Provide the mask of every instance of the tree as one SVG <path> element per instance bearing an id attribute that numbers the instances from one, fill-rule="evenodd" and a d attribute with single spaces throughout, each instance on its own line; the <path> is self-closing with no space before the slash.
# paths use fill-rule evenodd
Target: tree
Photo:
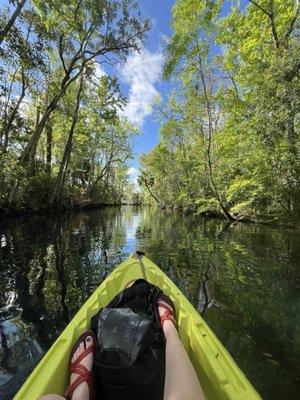
<path id="1" fill-rule="evenodd" d="M 262 145 L 263 156 L 272 167 L 262 183 L 268 194 L 270 206 L 274 201 L 284 212 L 299 212 L 299 152 L 297 143 L 299 143 L 299 125 L 297 116 L 300 108 L 299 99 L 299 33 L 297 29 L 297 22 L 299 18 L 299 2 L 290 1 L 286 2 L 280 1 L 257 2 L 251 1 L 245 13 L 240 13 L 237 8 L 233 8 L 232 12 L 221 21 L 218 42 L 227 47 L 227 51 L 224 56 L 224 67 L 227 73 L 234 77 L 235 81 L 239 88 L 239 95 L 243 104 L 243 114 L 237 122 L 240 127 L 253 133 L 253 140 L 261 141 Z M 232 97 L 227 96 L 223 99 L 232 105 Z M 245 120 L 245 112 L 248 120 Z"/>
<path id="2" fill-rule="evenodd" d="M 84 81 L 84 71 L 83 69 L 80 79 L 80 81 L 77 92 L 76 97 L 75 107 L 73 112 L 71 125 L 69 130 L 68 137 L 60 167 L 58 174 L 56 178 L 54 189 L 50 202 L 54 203 L 55 201 L 60 199 L 64 184 L 65 180 L 66 172 L 71 155 L 73 140 L 74 133 L 79 116 L 79 112 L 81 97 L 83 89 Z"/>
<path id="3" fill-rule="evenodd" d="M 47 104 L 34 131 L 21 156 L 23 162 L 33 161 L 36 152 L 36 148 L 45 126 L 50 116 L 57 107 L 58 103 L 71 84 L 79 78 L 86 65 L 92 61 L 113 63 L 119 58 L 126 57 L 131 50 L 138 50 L 140 42 L 149 28 L 148 21 L 140 21 L 139 13 L 137 17 L 130 10 L 137 10 L 137 6 L 129 0 L 116 1 L 112 0 L 106 0 L 100 3 L 91 0 L 67 2 L 55 1 L 51 3 L 51 8 L 46 4 L 40 4 L 41 12 L 40 16 L 41 20 L 46 19 L 50 22 L 45 31 L 50 37 L 52 45 L 60 59 L 62 77 L 57 91 Z"/>
<path id="4" fill-rule="evenodd" d="M 205 134 L 206 140 L 206 159 L 208 178 L 210 184 L 214 195 L 218 202 L 224 216 L 228 219 L 233 219 L 229 211 L 224 197 L 221 195 L 214 178 L 213 165 L 212 142 L 213 136 L 218 128 L 218 105 L 215 98 L 218 83 L 212 67 L 212 61 L 209 50 L 209 42 L 212 36 L 212 19 L 220 10 L 221 2 L 211 3 L 207 6 L 206 2 L 180 1 L 175 7 L 173 14 L 173 20 L 174 34 L 172 39 L 167 48 L 167 58 L 165 68 L 165 77 L 168 78 L 177 67 L 182 77 L 183 84 L 188 92 L 190 86 L 193 90 L 201 107 L 201 116 L 203 120 L 200 134 Z M 189 32 L 183 30 L 183 26 L 190 26 Z"/>
<path id="5" fill-rule="evenodd" d="M 124 61 L 130 52 L 138 50 L 149 27 L 149 22 L 142 18 L 137 4 L 130 0 L 106 0 L 99 2 L 94 0 L 48 1 L 32 0 L 21 7 L 21 2 L 14 2 L 18 10 L 2 41 L 0 71 L 0 143 L 1 185 L 0 208 L 33 209 L 47 208 L 51 205 L 69 207 L 78 204 L 92 202 L 120 202 L 127 180 L 128 160 L 133 154 L 132 138 L 138 131 L 128 121 L 120 117 L 120 111 L 127 101 L 120 92 L 117 77 L 106 75 L 101 69 L 104 63 L 112 64 Z M 6 10 L 0 17 L 0 27 L 6 27 L 11 18 Z"/>
<path id="6" fill-rule="evenodd" d="M 173 9 L 173 35 L 167 45 L 164 75 L 174 86 L 166 105 L 159 104 L 154 106 L 162 122 L 160 144 L 141 158 L 142 169 L 145 176 L 153 178 L 151 189 L 164 205 L 202 213 L 221 212 L 227 219 L 240 218 L 267 218 L 288 217 L 299 213 L 299 170 L 299 109 L 299 72 L 299 3 L 291 0 L 287 2 L 263 0 L 247 2 L 242 6 L 233 2 L 230 10 L 222 0 L 214 2 L 188 0 L 178 0 Z"/>

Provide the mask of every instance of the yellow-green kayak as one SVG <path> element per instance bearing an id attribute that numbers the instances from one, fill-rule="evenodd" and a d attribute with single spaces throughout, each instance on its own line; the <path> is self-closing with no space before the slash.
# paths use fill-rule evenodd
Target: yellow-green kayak
<path id="1" fill-rule="evenodd" d="M 224 347 L 191 304 L 171 280 L 150 260 L 144 256 L 137 260 L 136 255 L 132 255 L 115 269 L 95 291 L 78 312 L 49 350 L 25 382 L 14 398 L 16 400 L 35 400 L 43 395 L 51 393 L 63 395 L 68 383 L 69 376 L 68 371 L 69 355 L 73 345 L 80 334 L 89 328 L 90 319 L 100 308 L 105 306 L 131 280 L 143 277 L 152 283 L 158 286 L 173 300 L 177 310 L 180 336 L 195 369 L 207 400 L 218 400 L 229 399 L 244 400 L 261 399 L 258 394 Z"/>

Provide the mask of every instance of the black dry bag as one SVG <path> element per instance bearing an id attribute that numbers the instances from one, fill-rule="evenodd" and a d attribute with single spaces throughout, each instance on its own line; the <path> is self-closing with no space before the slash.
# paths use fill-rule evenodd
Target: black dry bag
<path id="1" fill-rule="evenodd" d="M 125 289 L 116 296 L 106 307 L 101 309 L 92 319 L 92 329 L 95 333 L 97 339 L 94 360 L 95 386 L 96 398 L 107 400 L 163 400 L 165 369 L 165 342 L 163 332 L 160 325 L 157 304 L 158 297 L 162 293 L 160 289 L 144 280 L 139 278 L 131 287 Z"/>

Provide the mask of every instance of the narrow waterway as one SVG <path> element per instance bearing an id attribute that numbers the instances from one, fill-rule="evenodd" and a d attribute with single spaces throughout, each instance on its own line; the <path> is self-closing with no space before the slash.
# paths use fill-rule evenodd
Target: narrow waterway
<path id="1" fill-rule="evenodd" d="M 0 228 L 0 335 L 1 339 L 0 356 L 0 398 L 10 399 L 77 310 L 112 269 L 137 248 L 142 250 L 167 273 L 186 295 L 226 347 L 264 399 L 298 399 L 300 386 L 300 231 L 279 229 L 252 224 L 235 223 L 230 225 L 221 220 L 209 220 L 146 207 L 124 206 L 55 217 L 34 216 L 25 220 L 2 224 Z"/>

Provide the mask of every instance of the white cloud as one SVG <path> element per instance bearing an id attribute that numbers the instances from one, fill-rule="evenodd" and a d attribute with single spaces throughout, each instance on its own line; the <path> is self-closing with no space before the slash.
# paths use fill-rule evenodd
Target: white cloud
<path id="1" fill-rule="evenodd" d="M 127 172 L 129 177 L 129 181 L 134 184 L 134 187 L 136 192 L 140 192 L 140 187 L 138 183 L 139 170 L 137 168 L 133 167 L 129 167 L 129 168 Z"/>
<path id="2" fill-rule="evenodd" d="M 100 82 L 101 77 L 107 75 L 106 73 L 100 64 L 95 62 L 93 65 L 93 73 L 91 78 L 91 82 L 92 86 L 94 85 L 98 86 Z"/>
<path id="3" fill-rule="evenodd" d="M 94 74 L 97 79 L 99 79 L 103 76 L 107 75 L 105 71 L 103 69 L 99 64 L 100 63 L 95 63 L 95 70 Z"/>
<path id="4" fill-rule="evenodd" d="M 30 109 L 33 104 L 32 98 L 28 95 L 25 95 L 25 96 L 22 101 L 19 107 L 19 113 L 21 117 L 25 119 L 28 118 L 28 117 L 30 113 Z"/>
<path id="5" fill-rule="evenodd" d="M 133 167 L 129 167 L 128 172 L 127 172 L 129 176 L 130 181 L 136 185 L 137 185 L 137 181 L 139 172 L 137 168 Z"/>
<path id="6" fill-rule="evenodd" d="M 128 58 L 124 66 L 120 70 L 120 74 L 126 83 L 130 85 L 129 91 L 128 102 L 122 114 L 130 120 L 134 124 L 142 127 L 145 117 L 151 114 L 151 104 L 158 93 L 154 85 L 159 81 L 162 69 L 163 57 L 162 52 L 152 53 L 145 49 L 140 53 L 135 53 Z"/>

